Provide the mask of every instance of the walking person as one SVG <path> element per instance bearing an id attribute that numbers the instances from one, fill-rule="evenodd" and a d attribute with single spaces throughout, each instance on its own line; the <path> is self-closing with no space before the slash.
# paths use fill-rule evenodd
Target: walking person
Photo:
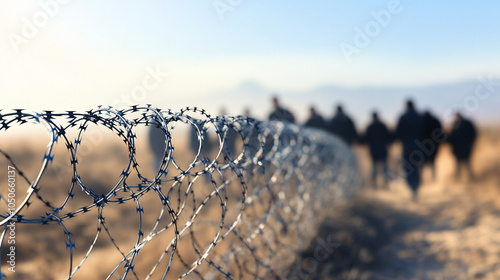
<path id="1" fill-rule="evenodd" d="M 314 106 L 310 106 L 309 110 L 310 116 L 308 120 L 306 121 L 304 125 L 308 127 L 312 127 L 320 129 L 324 129 L 326 128 L 326 124 L 323 117 L 319 114 L 317 112 Z"/>
<path id="2" fill-rule="evenodd" d="M 243 117 L 244 116 L 249 118 L 247 125 L 244 126 L 242 134 L 246 140 L 243 140 L 244 144 L 246 143 L 247 147 L 245 151 L 245 156 L 250 159 L 253 159 L 260 151 L 264 152 L 262 146 L 264 144 L 262 140 L 259 136 L 260 132 L 259 126 L 261 122 L 252 117 L 250 109 L 248 107 L 244 109 Z"/>
<path id="3" fill-rule="evenodd" d="M 217 127 L 220 131 L 222 133 L 224 144 L 223 150 L 224 150 L 232 160 L 236 155 L 237 157 L 236 151 L 237 147 L 236 146 L 239 134 L 238 133 L 234 128 L 232 124 L 231 123 L 227 123 L 223 121 L 221 121 L 225 119 L 223 117 L 227 115 L 226 109 L 225 108 L 221 108 L 220 112 L 221 120 L 217 123 Z"/>
<path id="4" fill-rule="evenodd" d="M 269 116 L 269 120 L 276 120 L 285 122 L 294 123 L 295 122 L 295 118 L 293 114 L 288 110 L 282 107 L 280 103 L 278 98 L 276 96 L 272 98 L 273 108 L 274 108 L 270 115 Z"/>
<path id="5" fill-rule="evenodd" d="M 205 128 L 205 122 L 198 120 L 194 120 L 190 130 L 190 147 L 194 155 L 198 156 L 198 160 L 203 160 L 208 161 L 208 159 L 212 149 L 212 143 L 209 136 L 207 128 Z"/>
<path id="6" fill-rule="evenodd" d="M 384 177 L 386 185 L 388 183 L 389 175 L 387 161 L 388 147 L 391 142 L 391 135 L 386 125 L 380 120 L 377 112 L 373 112 L 372 117 L 372 121 L 367 128 L 365 133 L 361 140 L 369 146 L 370 154 L 372 161 L 372 182 L 374 187 L 378 189 L 377 177 L 380 167 L 382 170 L 382 174 Z"/>
<path id="7" fill-rule="evenodd" d="M 460 113 L 455 113 L 455 120 L 453 124 L 453 127 L 448 139 L 449 143 L 451 144 L 453 153 L 456 159 L 456 167 L 455 176 L 458 180 L 461 176 L 461 172 L 462 166 L 466 166 L 465 167 L 468 173 L 470 179 L 474 179 L 474 175 L 471 164 L 470 160 L 473 148 L 473 145 L 476 139 L 477 135 L 476 129 L 473 123 L 469 120 L 463 117 Z"/>
<path id="8" fill-rule="evenodd" d="M 160 123 L 154 119 L 149 125 L 148 135 L 149 137 L 149 146 L 151 151 L 153 155 L 153 166 L 156 173 L 159 172 L 161 165 L 164 160 L 166 147 L 166 138 L 165 133 L 160 126 Z"/>
<path id="9" fill-rule="evenodd" d="M 358 136 L 356 130 L 355 125 L 352 119 L 347 115 L 345 113 L 342 106 L 338 104 L 336 111 L 336 115 L 332 119 L 328 125 L 329 131 L 338 136 L 348 144 L 349 146 L 353 144 L 353 142 L 357 140 Z"/>
<path id="10" fill-rule="evenodd" d="M 409 99 L 406 104 L 406 111 L 401 116 L 398 121 L 395 133 L 396 138 L 400 140 L 403 148 L 402 155 L 402 161 L 406 180 L 412 192 L 413 201 L 417 201 L 417 194 L 420 183 L 420 169 L 425 160 L 425 156 L 416 143 L 422 138 L 423 120 L 420 114 L 415 110 L 414 103 Z"/>
<path id="11" fill-rule="evenodd" d="M 424 166 L 429 165 L 431 169 L 432 175 L 432 179 L 435 180 L 436 178 L 436 172 L 435 161 L 441 142 L 434 141 L 436 135 L 444 135 L 443 129 L 440 121 L 432 114 L 427 110 L 423 115 L 423 120 L 422 141 L 433 141 L 433 146 L 428 149 L 426 149 L 425 153 L 425 157 Z"/>

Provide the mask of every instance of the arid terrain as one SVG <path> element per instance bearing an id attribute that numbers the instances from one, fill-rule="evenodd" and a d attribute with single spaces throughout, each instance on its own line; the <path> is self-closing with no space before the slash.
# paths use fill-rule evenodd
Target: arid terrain
<path id="1" fill-rule="evenodd" d="M 355 150 L 364 182 L 362 188 L 353 199 L 342 205 L 336 205 L 333 212 L 327 214 L 315 240 L 306 251 L 300 253 L 302 260 L 297 271 L 289 279 L 500 279 L 500 149 L 500 129 L 482 129 L 476 145 L 473 160 L 475 178 L 471 179 L 464 174 L 458 179 L 454 177 L 455 163 L 448 145 L 442 145 L 437 160 L 437 178 L 433 180 L 429 169 L 424 169 L 423 181 L 417 202 L 412 201 L 409 189 L 402 178 L 398 178 L 387 185 L 375 189 L 370 181 L 370 164 L 367 147 L 356 146 Z M 66 236 L 59 226 L 56 230 L 48 230 L 35 226 L 24 225 L 18 229 L 17 264 L 16 274 L 9 274 L 4 256 L 9 252 L 2 250 L 2 271 L 14 279 L 64 279 L 68 274 L 68 252 L 65 246 Z M 94 152 L 90 152 L 86 162 L 82 162 L 82 173 L 91 174 L 89 184 L 104 178 L 112 183 L 117 179 L 116 168 L 106 169 L 126 160 L 126 152 L 100 145 Z M 122 257 L 118 252 L 103 229 L 99 241 L 76 280 L 88 277 L 105 277 Z M 108 210 L 106 222 L 119 247 L 130 248 L 137 236 L 137 229 L 131 233 L 130 228 L 137 228 L 136 205 L 127 205 L 116 211 Z M 55 203 L 60 203 L 67 193 L 69 185 L 60 186 L 60 182 L 71 180 L 70 172 L 63 172 L 65 166 L 56 165 L 59 159 L 55 159 L 55 169 L 48 170 L 43 180 L 44 188 L 40 195 L 50 198 Z M 81 261 L 97 232 L 97 212 L 93 210 L 88 219 L 67 223 L 75 237 L 83 238 L 75 252 L 75 262 Z M 13 150 L 14 154 L 28 158 L 42 158 L 44 145 L 30 150 Z M 399 146 L 395 144 L 391 151 L 390 168 L 397 169 Z M 161 254 L 160 249 L 155 256 L 143 255 L 144 262 L 156 262 Z M 185 270 L 185 266 L 175 263 L 171 275 L 177 275 Z M 39 162 L 26 161 L 26 169 L 34 169 Z M 144 226 L 151 227 L 157 214 L 150 220 L 146 220 Z M 31 211 L 43 210 L 43 205 L 33 205 Z M 91 202 L 84 199 L 79 199 L 78 207 Z M 6 181 L 7 175 L 4 171 L 0 176 L 0 180 Z M 20 182 L 18 192 L 27 187 Z M 64 147 L 58 147 L 58 153 L 64 153 Z M 153 196 L 144 200 L 157 202 Z M 31 179 L 37 172 L 28 172 Z M 161 249 L 166 245 L 160 240 L 159 245 Z M 123 223 L 125 215 L 127 219 L 130 223 Z"/>
<path id="2" fill-rule="evenodd" d="M 324 222 L 317 239 L 303 255 L 306 259 L 302 264 L 302 269 L 298 279 L 369 279 L 377 280 L 404 279 L 500 279 L 500 130 L 491 128 L 482 130 L 475 147 L 473 158 L 474 179 L 468 179 L 465 173 L 459 180 L 454 177 L 455 166 L 450 147 L 446 144 L 442 146 L 437 159 L 437 179 L 433 180 L 429 169 L 424 169 L 423 182 L 419 191 L 418 202 L 412 202 L 410 191 L 403 179 L 395 180 L 384 188 L 374 189 L 370 181 L 370 165 L 367 148 L 361 147 L 356 148 L 365 183 L 354 199 L 334 212 Z M 399 147 L 395 146 L 391 152 L 392 168 L 397 160 Z M 313 253 L 320 247 L 320 256 Z"/>

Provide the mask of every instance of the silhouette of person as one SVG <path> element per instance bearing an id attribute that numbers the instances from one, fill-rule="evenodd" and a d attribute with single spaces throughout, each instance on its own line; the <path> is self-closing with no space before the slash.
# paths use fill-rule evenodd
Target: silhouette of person
<path id="1" fill-rule="evenodd" d="M 282 107 L 281 106 L 277 97 L 273 97 L 272 100 L 274 109 L 269 116 L 269 120 L 276 120 L 280 121 L 293 123 L 295 122 L 295 118 L 293 114 L 288 110 Z"/>
<path id="2" fill-rule="evenodd" d="M 206 166 L 211 161 L 210 155 L 212 148 L 212 142 L 210 139 L 208 131 L 205 126 L 205 122 L 201 120 L 194 120 L 194 122 L 190 128 L 190 147 L 194 155 L 197 156 L 197 162 L 202 162 Z M 203 176 L 206 183 L 210 182 L 212 177 L 205 174 Z M 199 146 L 201 141 L 201 147 Z"/>
<path id="3" fill-rule="evenodd" d="M 312 127 L 321 129 L 325 129 L 326 128 L 326 124 L 322 116 L 317 113 L 314 107 L 315 106 L 310 106 L 309 111 L 310 112 L 310 116 L 308 120 L 306 121 L 304 125 L 308 127 Z"/>
<path id="4" fill-rule="evenodd" d="M 243 143 L 247 143 L 247 149 L 245 153 L 246 156 L 251 158 L 255 157 L 261 148 L 262 143 L 259 138 L 258 125 L 259 121 L 255 120 L 251 115 L 250 109 L 248 107 L 244 109 L 244 116 L 245 116 L 253 120 L 243 127 L 243 134 L 245 139 Z"/>
<path id="5" fill-rule="evenodd" d="M 396 138 L 402 142 L 403 149 L 402 158 L 403 166 L 406 180 L 412 192 L 414 201 L 417 199 L 417 193 L 420 182 L 420 174 L 419 170 L 425 160 L 425 156 L 419 148 L 417 144 L 418 140 L 422 139 L 423 121 L 421 115 L 415 110 L 414 103 L 409 99 L 406 104 L 406 112 L 402 114 L 398 121 L 395 134 Z"/>
<path id="6" fill-rule="evenodd" d="M 337 112 L 328 125 L 329 131 L 337 135 L 349 145 L 351 145 L 358 137 L 354 123 L 349 116 L 345 114 L 342 106 L 338 105 L 337 108 Z"/>
<path id="7" fill-rule="evenodd" d="M 362 139 L 364 143 L 368 144 L 372 161 L 372 181 L 374 186 L 377 187 L 377 176 L 379 167 L 382 167 L 384 177 L 387 183 L 389 176 L 388 168 L 387 164 L 388 146 L 391 141 L 391 135 L 387 127 L 379 118 L 377 112 L 373 112 L 372 117 L 372 121 L 367 128 L 364 136 Z"/>
<path id="8" fill-rule="evenodd" d="M 219 122 L 218 125 L 219 130 L 223 130 L 226 126 L 226 132 L 223 134 L 224 138 L 224 148 L 228 153 L 231 158 L 235 156 L 236 150 L 236 143 L 238 136 L 238 132 L 228 123 Z M 222 116 L 227 115 L 225 108 L 221 108 L 220 115 Z M 223 133 L 223 131 L 220 132 Z"/>
<path id="9" fill-rule="evenodd" d="M 474 124 L 469 120 L 463 117 L 461 113 L 455 113 L 455 120 L 453 124 L 453 127 L 448 139 L 449 143 L 451 144 L 453 153 L 456 159 L 456 171 L 455 175 L 457 179 L 460 178 L 461 172 L 461 166 L 465 165 L 466 169 L 468 172 L 469 178 L 474 178 L 474 174 L 471 166 L 470 159 L 472 152 L 473 145 L 475 141 L 477 134 Z"/>
<path id="10" fill-rule="evenodd" d="M 422 118 L 423 119 L 422 140 L 425 141 L 433 141 L 435 145 L 431 149 L 425 151 L 425 160 L 424 165 L 430 165 L 432 173 L 433 180 L 435 180 L 436 176 L 435 159 L 439 149 L 440 142 L 434 141 L 435 134 L 436 135 L 443 135 L 443 131 L 442 126 L 439 120 L 433 115 L 429 111 L 425 111 Z"/>
<path id="11" fill-rule="evenodd" d="M 199 137 L 203 136 L 203 137 L 200 153 L 198 156 L 198 160 L 202 160 L 206 158 L 209 154 L 212 148 L 211 143 L 208 132 L 206 128 L 204 129 L 204 121 L 196 121 L 190 130 L 190 147 L 194 154 L 194 155 L 198 155 L 198 150 L 200 147 L 200 141 Z"/>
<path id="12" fill-rule="evenodd" d="M 152 121 L 149 125 L 148 135 L 149 139 L 149 144 L 150 149 L 153 154 L 153 165 L 155 169 L 155 172 L 158 172 L 161 166 L 162 160 L 163 162 L 166 146 L 166 142 L 165 132 L 160 128 L 160 124 L 156 121 Z"/>

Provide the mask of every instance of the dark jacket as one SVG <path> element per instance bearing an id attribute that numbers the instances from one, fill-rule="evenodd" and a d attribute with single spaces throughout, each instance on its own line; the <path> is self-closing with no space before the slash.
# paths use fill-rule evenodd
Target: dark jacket
<path id="1" fill-rule="evenodd" d="M 418 144 L 417 146 L 416 141 L 422 139 L 423 131 L 423 121 L 421 116 L 414 110 L 407 110 L 399 119 L 396 129 L 395 134 L 395 138 L 401 140 L 403 147 L 403 157 L 408 159 L 410 154 L 414 151 L 419 149 Z"/>
<path id="2" fill-rule="evenodd" d="M 389 131 L 386 125 L 379 120 L 375 120 L 367 128 L 366 132 L 363 138 L 364 143 L 368 144 L 370 151 L 371 156 L 374 161 L 386 160 L 387 156 L 387 148 L 391 141 L 391 136 Z"/>
<path id="3" fill-rule="evenodd" d="M 426 141 L 431 140 L 436 145 L 435 148 L 430 151 L 426 156 L 426 161 L 430 162 L 434 162 L 438 151 L 439 143 L 434 141 L 433 135 L 443 135 L 443 131 L 442 126 L 440 122 L 437 118 L 430 114 L 424 114 L 422 118 L 423 123 L 422 138 L 421 140 Z"/>
<path id="4" fill-rule="evenodd" d="M 203 134 L 203 139 L 199 156 L 202 159 L 207 156 L 210 152 L 212 148 L 212 144 L 209 137 L 208 131 L 205 129 L 203 129 L 204 123 L 202 122 L 198 122 L 191 126 L 190 135 L 190 145 L 191 149 L 195 155 L 198 153 L 198 149 L 200 148 L 200 141 L 199 137 Z M 198 129 L 195 128 L 197 127 Z"/>
<path id="5" fill-rule="evenodd" d="M 343 113 L 337 113 L 334 118 L 330 121 L 329 126 L 329 131 L 343 139 L 347 144 L 351 145 L 358 137 L 355 127 L 354 123 L 350 117 Z"/>
<path id="6" fill-rule="evenodd" d="M 454 154 L 458 160 L 469 160 L 472 152 L 472 148 L 477 135 L 476 130 L 472 122 L 466 119 L 463 119 L 454 123 L 452 131 L 449 136 L 448 140 L 452 146 L 453 155 Z"/>
<path id="7" fill-rule="evenodd" d="M 308 119 L 304 125 L 308 127 L 312 127 L 321 129 L 325 129 L 326 128 L 326 124 L 323 118 L 318 114 L 314 114 Z"/>
<path id="8" fill-rule="evenodd" d="M 294 123 L 295 121 L 295 119 L 292 113 L 286 109 L 282 108 L 283 107 L 278 107 L 270 114 L 269 119 L 270 120 L 274 120 L 287 122 Z"/>

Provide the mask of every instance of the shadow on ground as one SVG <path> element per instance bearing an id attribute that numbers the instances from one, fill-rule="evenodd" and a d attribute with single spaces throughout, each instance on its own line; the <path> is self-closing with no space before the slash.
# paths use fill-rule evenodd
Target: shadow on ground
<path id="1" fill-rule="evenodd" d="M 438 270 L 443 268 L 439 261 L 429 256 L 419 260 L 419 267 L 413 265 L 415 258 L 423 257 L 415 255 L 416 251 L 425 249 L 429 244 L 418 244 L 419 248 L 415 248 L 405 253 L 405 245 L 401 240 L 402 236 L 420 227 L 427 225 L 429 221 L 424 217 L 386 204 L 382 201 L 361 196 L 357 196 L 354 200 L 323 221 L 318 235 L 307 250 L 301 253 L 301 258 L 288 279 L 410 279 L 417 275 L 422 263 L 426 261 L 432 270 Z"/>

